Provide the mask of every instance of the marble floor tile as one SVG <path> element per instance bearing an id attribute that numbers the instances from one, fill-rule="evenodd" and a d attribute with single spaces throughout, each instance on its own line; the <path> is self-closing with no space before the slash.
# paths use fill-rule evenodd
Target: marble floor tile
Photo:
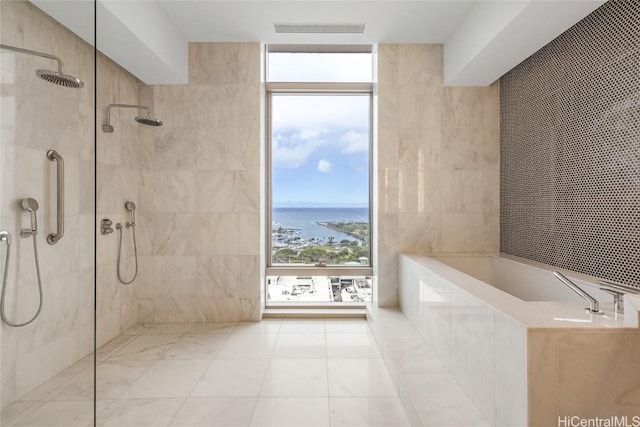
<path id="1" fill-rule="evenodd" d="M 21 397 L 20 400 L 25 401 L 41 401 L 48 400 L 63 387 L 78 377 L 93 370 L 93 358 L 85 358 L 72 365 Z"/>
<path id="2" fill-rule="evenodd" d="M 362 319 L 325 319 L 325 325 L 326 333 L 371 333 L 371 331 L 366 320 Z"/>
<path id="3" fill-rule="evenodd" d="M 324 319 L 317 319 L 295 320 L 287 320 L 282 320 L 282 324 L 279 333 L 302 333 L 306 334 L 315 333 L 325 333 L 325 323 Z"/>
<path id="4" fill-rule="evenodd" d="M 328 369 L 329 395 L 332 397 L 347 396 L 356 397 L 397 397 L 397 392 L 382 359 L 328 359 Z"/>
<path id="5" fill-rule="evenodd" d="M 168 426 L 172 419 L 176 414 L 184 402 L 185 398 L 171 398 L 169 399 L 123 399 L 114 401 L 110 406 L 97 417 L 96 425 L 100 427 L 163 427 Z"/>
<path id="6" fill-rule="evenodd" d="M 403 381 L 424 426 L 445 427 L 488 427 L 489 425 L 475 405 L 469 400 L 450 375 L 446 374 L 411 374 L 403 377 Z"/>
<path id="7" fill-rule="evenodd" d="M 357 319 L 351 320 L 322 319 L 318 320 L 272 320 L 256 323 L 161 324 L 137 327 L 111 341 L 97 351 L 105 360 L 98 363 L 97 394 L 98 426 L 139 427 L 179 426 L 188 427 L 230 425 L 317 426 L 406 425 L 407 421 L 393 385 L 366 321 Z M 23 401 L 3 411 L 1 425 L 36 426 L 92 427 L 93 370 L 87 368 L 92 361 L 87 359 L 39 388 L 38 397 L 49 401 Z M 425 367 L 408 360 L 399 373 L 424 373 Z M 403 346 L 393 356 L 397 359 L 405 359 Z"/>
<path id="8" fill-rule="evenodd" d="M 141 335 L 136 337 L 111 355 L 107 360 L 153 360 L 162 359 L 170 348 L 178 341 L 180 335 Z"/>
<path id="9" fill-rule="evenodd" d="M 350 398 L 342 397 L 338 398 L 330 398 L 330 405 L 331 427 L 396 427 L 409 426 L 410 424 L 399 398 L 391 398 L 369 397 L 364 398 L 348 397 Z"/>
<path id="10" fill-rule="evenodd" d="M 282 324 L 282 320 L 278 319 L 266 319 L 259 322 L 241 322 L 237 324 L 234 330 L 234 333 L 267 333 L 271 334 L 279 332 Z"/>
<path id="11" fill-rule="evenodd" d="M 116 399 L 139 378 L 155 362 L 151 360 L 124 360 L 120 361 L 109 361 L 100 363 L 97 367 L 96 392 L 96 398 L 100 400 L 105 399 Z M 83 373 L 83 374 L 70 384 L 62 389 L 60 392 L 53 396 L 52 400 L 92 400 L 94 391 L 93 371 Z"/>
<path id="12" fill-rule="evenodd" d="M 332 333 L 326 335 L 327 345 L 327 357 L 332 358 L 381 358 L 381 354 L 372 334 L 366 333 Z"/>
<path id="13" fill-rule="evenodd" d="M 157 324 L 144 324 L 144 334 L 149 335 L 182 335 L 189 332 L 195 325 L 191 323 L 161 323 Z"/>
<path id="14" fill-rule="evenodd" d="M 204 373 L 212 361 L 208 359 L 195 359 L 191 360 L 160 360 L 154 363 L 121 397 L 125 399 L 138 398 L 156 398 L 187 397 L 191 392 Z"/>
<path id="15" fill-rule="evenodd" d="M 31 411 L 42 405 L 42 402 L 32 401 L 17 401 L 2 409 L 0 413 L 0 426 L 13 426 L 17 422 L 23 417 Z"/>
<path id="16" fill-rule="evenodd" d="M 138 335 L 145 332 L 147 329 L 144 325 L 140 324 L 137 324 L 123 332 L 121 336 L 133 336 Z"/>
<path id="17" fill-rule="evenodd" d="M 202 377 L 198 382 L 192 391 L 191 396 L 198 397 L 253 397 L 258 396 L 266 372 L 269 365 L 269 359 L 214 359 Z"/>
<path id="18" fill-rule="evenodd" d="M 216 323 L 200 323 L 196 324 L 187 332 L 186 336 L 197 334 L 214 334 L 212 333 L 227 334 L 232 333 L 236 327 L 236 323 L 222 322 L 218 322 Z"/>
<path id="19" fill-rule="evenodd" d="M 254 334 L 244 333 L 238 333 L 236 330 L 227 340 L 217 356 L 219 358 L 267 358 L 271 357 L 276 341 L 278 334 L 270 333 L 258 333 Z"/>
<path id="20" fill-rule="evenodd" d="M 190 334 L 181 337 L 165 354 L 165 359 L 202 359 L 215 357 L 222 347 L 228 338 L 228 334 L 212 334 L 208 333 Z"/>
<path id="21" fill-rule="evenodd" d="M 50 401 L 45 403 L 19 420 L 15 425 L 27 427 L 85 427 L 93 420 L 93 401 Z"/>
<path id="22" fill-rule="evenodd" d="M 278 335 L 272 357 L 277 358 L 326 358 L 327 354 L 326 349 L 326 342 L 324 333 L 281 333 Z"/>
<path id="23" fill-rule="evenodd" d="M 170 425 L 172 427 L 226 427 L 249 426 L 256 403 L 256 398 L 228 397 L 219 397 L 217 398 L 188 398 L 175 416 Z"/>
<path id="24" fill-rule="evenodd" d="M 272 359 L 267 370 L 265 378 L 260 391 L 260 397 L 281 397 L 294 396 L 299 397 L 328 396 L 327 363 L 327 359 Z"/>
<path id="25" fill-rule="evenodd" d="M 250 426 L 257 426 L 290 427 L 315 426 L 330 426 L 329 407 L 328 398 L 324 397 L 307 398 L 290 397 L 286 398 L 258 398 Z"/>
<path id="26" fill-rule="evenodd" d="M 107 343 L 101 346 L 96 352 L 96 360 L 100 361 L 104 360 L 110 356 L 115 352 L 121 348 L 135 337 L 132 335 L 119 335 Z"/>

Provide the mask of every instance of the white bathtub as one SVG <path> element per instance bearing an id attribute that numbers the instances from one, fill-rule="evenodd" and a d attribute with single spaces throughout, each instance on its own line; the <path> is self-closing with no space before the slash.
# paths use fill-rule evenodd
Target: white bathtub
<path id="1" fill-rule="evenodd" d="M 580 301 L 587 304 L 582 298 L 553 276 L 553 271 L 560 271 L 571 276 L 571 280 L 600 301 L 607 302 L 612 299 L 610 295 L 599 290 L 595 280 L 573 273 L 567 273 L 563 270 L 557 270 L 537 263 L 508 256 L 452 256 L 435 256 L 434 259 L 524 301 L 535 302 L 564 301 Z"/>
<path id="2" fill-rule="evenodd" d="M 636 404 L 640 408 L 640 396 L 630 395 L 628 375 L 633 375 L 640 387 L 640 365 L 631 357 L 614 358 L 616 353 L 640 354 L 640 331 L 637 326 L 640 300 L 637 296 L 625 296 L 625 316 L 613 314 L 612 296 L 599 290 L 593 278 L 565 272 L 567 276 L 599 301 L 604 315 L 592 315 L 583 310 L 589 304 L 554 277 L 552 268 L 507 256 L 425 256 L 414 254 L 400 254 L 400 308 L 412 324 L 429 343 L 461 387 L 476 404 L 492 426 L 533 426 L 556 425 L 558 416 L 586 415 L 611 416 L 623 414 Z M 616 369 L 603 368 L 615 361 Z M 601 384 L 606 384 L 607 392 L 602 394 Z M 585 371 L 596 375 L 584 375 Z"/>

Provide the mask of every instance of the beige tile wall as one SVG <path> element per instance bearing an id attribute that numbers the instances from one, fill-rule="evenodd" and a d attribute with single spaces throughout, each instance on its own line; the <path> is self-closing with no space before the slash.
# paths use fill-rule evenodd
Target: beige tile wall
<path id="1" fill-rule="evenodd" d="M 137 290 L 140 286 L 140 279 L 129 285 L 120 284 L 117 277 L 117 264 L 119 232 L 114 228 L 117 223 L 123 224 L 130 219 L 124 207 L 125 202 L 129 200 L 139 205 L 139 193 L 140 177 L 138 155 L 138 123 L 133 119 L 139 114 L 136 109 L 112 108 L 110 122 L 114 129 L 114 133 L 104 133 L 100 127 L 106 122 L 106 106 L 113 103 L 126 104 L 138 104 L 138 92 L 139 80 L 102 54 L 98 54 L 97 63 L 97 144 L 97 207 L 96 227 L 104 217 L 113 221 L 114 233 L 107 235 L 98 235 L 97 248 L 97 344 L 100 346 L 132 326 L 138 323 L 138 307 Z M 124 280 L 131 280 L 135 271 L 132 229 L 124 229 L 123 233 L 122 246 L 121 274 Z M 137 243 L 143 246 L 145 237 L 137 227 Z"/>
<path id="2" fill-rule="evenodd" d="M 140 86 L 140 101 L 151 105 L 156 116 L 165 122 L 161 128 L 140 127 L 140 159 L 141 175 L 139 224 L 144 231 L 141 262 L 141 283 L 138 289 L 139 303 L 139 318 L 141 322 L 181 322 L 259 320 L 260 316 L 260 191 L 260 47 L 258 43 L 191 43 L 189 57 L 190 81 L 188 85 Z"/>
<path id="3" fill-rule="evenodd" d="M 395 307 L 398 303 L 398 252 L 456 253 L 499 252 L 499 87 L 495 84 L 489 87 L 443 87 L 442 45 L 379 45 L 378 50 L 378 283 L 378 305 Z"/>
<path id="4" fill-rule="evenodd" d="M 38 78 L 34 72 L 38 69 L 56 69 L 55 61 L 2 50 L 0 54 L 1 81 L 0 88 L 0 228 L 13 233 L 12 260 L 9 269 L 6 306 L 8 318 L 21 323 L 34 314 L 38 303 L 37 284 L 32 239 L 19 237 L 19 230 L 29 226 L 29 215 L 18 207 L 21 199 L 33 196 L 39 203 L 38 217 L 39 231 L 37 237 L 44 294 L 42 313 L 32 324 L 21 328 L 12 328 L 2 324 L 0 328 L 1 355 L 0 390 L 2 407 L 31 391 L 35 387 L 91 352 L 93 347 L 93 303 L 94 299 L 93 272 L 93 227 L 94 85 L 93 49 L 27 1 L 0 1 L 1 43 L 53 54 L 63 59 L 66 73 L 79 77 L 85 84 L 84 89 L 70 89 L 48 83 Z M 65 235 L 56 245 L 46 244 L 46 236 L 56 230 L 56 165 L 45 157 L 48 149 L 55 149 L 63 156 L 65 164 Z M 0 247 L 1 268 L 4 273 L 5 244 Z"/>
<path id="5" fill-rule="evenodd" d="M 628 426 L 640 419 L 640 340 L 640 335 L 637 330 L 600 331 L 580 330 L 565 331 L 540 329 L 529 331 L 527 344 L 528 374 L 528 420 L 530 426 L 556 425 L 560 418 L 576 416 L 583 419 L 627 417 Z"/>

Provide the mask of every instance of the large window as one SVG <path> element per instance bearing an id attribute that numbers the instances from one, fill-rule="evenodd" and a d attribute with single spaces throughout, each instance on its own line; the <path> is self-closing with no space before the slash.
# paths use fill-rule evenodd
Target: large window
<path id="1" fill-rule="evenodd" d="M 371 300 L 371 104 L 371 53 L 307 53 L 271 52 L 268 59 L 269 145 L 268 185 L 269 203 L 267 294 L 269 302 L 361 302 Z"/>

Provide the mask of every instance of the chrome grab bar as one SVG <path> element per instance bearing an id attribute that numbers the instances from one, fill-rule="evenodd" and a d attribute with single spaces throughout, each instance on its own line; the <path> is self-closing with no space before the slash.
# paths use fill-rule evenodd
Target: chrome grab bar
<path id="1" fill-rule="evenodd" d="M 57 229 L 56 233 L 52 233 L 47 236 L 47 242 L 51 245 L 55 244 L 64 236 L 64 160 L 62 156 L 54 150 L 47 150 L 47 158 L 51 161 L 55 161 L 57 165 Z"/>
<path id="2" fill-rule="evenodd" d="M 601 315 L 605 313 L 599 310 L 599 302 L 585 291 L 577 285 L 571 281 L 565 276 L 557 271 L 553 273 L 555 277 L 559 279 L 563 283 L 583 298 L 590 303 L 590 307 L 585 309 L 588 313 L 593 314 L 597 314 Z"/>

